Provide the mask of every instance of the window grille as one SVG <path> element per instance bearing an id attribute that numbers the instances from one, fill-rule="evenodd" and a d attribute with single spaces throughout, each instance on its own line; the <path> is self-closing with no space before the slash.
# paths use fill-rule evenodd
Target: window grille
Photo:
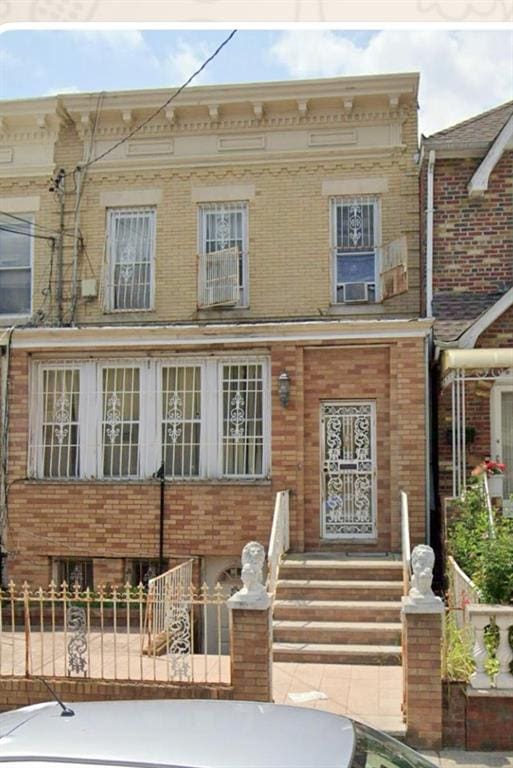
<path id="1" fill-rule="evenodd" d="M 80 590 L 94 589 L 93 572 L 93 563 L 92 559 L 73 559 L 57 559 L 53 561 L 53 578 L 59 587 L 65 581 L 69 588 L 77 584 Z"/>
<path id="2" fill-rule="evenodd" d="M 201 366 L 175 366 L 164 366 L 162 370 L 162 443 L 165 474 L 170 477 L 187 477 L 198 476 L 200 472 L 201 414 Z"/>
<path id="3" fill-rule="evenodd" d="M 155 226 L 156 212 L 154 208 L 136 208 L 132 209 L 109 209 L 108 214 L 108 242 L 109 284 L 107 293 L 109 310 L 143 310 L 152 308 L 153 269 L 155 242 Z"/>
<path id="4" fill-rule="evenodd" d="M 111 478 L 152 478 L 162 462 L 168 479 L 238 477 L 262 477 L 268 473 L 270 393 L 266 358 L 176 358 L 172 359 L 72 361 L 34 363 L 32 398 L 29 473 L 44 478 Z"/>
<path id="5" fill-rule="evenodd" d="M 201 205 L 199 209 L 200 225 L 200 298 L 199 303 L 203 306 L 213 306 L 217 304 L 230 304 L 239 303 L 245 306 L 248 302 L 247 277 L 248 268 L 247 261 L 248 239 L 247 230 L 248 208 L 245 202 L 235 202 L 233 203 L 215 203 Z M 234 295 L 234 283 L 235 251 L 237 255 L 237 273 L 238 295 Z"/>
<path id="6" fill-rule="evenodd" d="M 261 475 L 263 464 L 263 378 L 261 365 L 243 364 L 223 365 L 223 380 L 222 384 L 223 396 L 223 474 L 227 476 Z"/>
<path id="7" fill-rule="evenodd" d="M 0 315 L 31 314 L 32 251 L 33 240 L 31 236 L 33 228 L 32 223 L 27 223 L 5 216 L 0 216 Z M 22 218 L 29 218 L 26 214 Z"/>
<path id="8" fill-rule="evenodd" d="M 146 588 L 150 579 L 158 575 L 160 570 L 160 563 L 158 559 L 134 559 L 126 560 L 125 575 L 125 582 L 136 588 L 141 584 Z M 167 570 L 167 564 L 164 562 L 164 569 Z"/>
<path id="9" fill-rule="evenodd" d="M 335 300 L 340 303 L 361 302 L 374 302 L 376 298 L 376 265 L 377 231 L 377 200 L 373 198 L 345 199 L 335 198 L 333 202 L 332 216 L 334 269 L 335 279 Z"/>
<path id="10" fill-rule="evenodd" d="M 55 478 L 77 477 L 80 471 L 79 458 L 79 409 L 80 387 L 80 371 L 75 368 L 62 369 L 54 368 L 42 369 L 43 408 L 42 413 L 43 471 L 44 477 Z"/>
<path id="11" fill-rule="evenodd" d="M 109 477 L 138 476 L 139 419 L 140 403 L 140 373 L 139 368 L 112 367 L 114 368 L 103 368 L 102 374 L 103 388 L 102 444 L 103 450 L 103 477 Z"/>

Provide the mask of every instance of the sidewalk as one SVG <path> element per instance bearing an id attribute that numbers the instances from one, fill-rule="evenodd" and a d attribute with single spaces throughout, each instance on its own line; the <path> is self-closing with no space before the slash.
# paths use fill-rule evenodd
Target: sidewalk
<path id="1" fill-rule="evenodd" d="M 273 690 L 275 703 L 318 709 L 355 718 L 401 738 L 406 733 L 401 711 L 402 695 L 402 668 L 398 666 L 375 666 L 324 664 L 308 664 L 273 662 Z M 478 753 L 447 749 L 439 753 L 425 752 L 426 757 L 438 768 L 513 768 L 513 755 L 499 752 Z"/>
<path id="2" fill-rule="evenodd" d="M 428 759 L 432 761 L 434 765 L 440 768 L 513 768 L 513 756 L 511 753 L 499 752 L 467 752 L 460 750 L 454 750 L 446 749 L 439 753 L 424 753 Z"/>

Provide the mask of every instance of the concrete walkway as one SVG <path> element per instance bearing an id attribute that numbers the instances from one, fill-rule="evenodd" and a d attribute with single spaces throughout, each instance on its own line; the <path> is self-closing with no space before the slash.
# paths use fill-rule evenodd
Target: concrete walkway
<path id="1" fill-rule="evenodd" d="M 370 666 L 273 662 L 273 685 L 275 703 L 312 708 L 352 717 L 379 729 L 400 737 L 406 733 L 401 711 L 402 695 L 402 668 L 398 666 Z M 513 755 L 499 752 L 480 753 L 446 749 L 439 753 L 425 752 L 426 757 L 438 768 L 513 768 Z"/>

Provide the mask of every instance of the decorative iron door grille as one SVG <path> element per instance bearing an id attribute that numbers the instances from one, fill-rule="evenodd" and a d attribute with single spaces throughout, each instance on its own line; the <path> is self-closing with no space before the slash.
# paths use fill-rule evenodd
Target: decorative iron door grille
<path id="1" fill-rule="evenodd" d="M 371 402 L 339 402 L 321 404 L 321 489 L 321 529 L 323 538 L 334 539 L 371 539 L 376 537 L 376 459 L 375 436 L 375 404 Z"/>

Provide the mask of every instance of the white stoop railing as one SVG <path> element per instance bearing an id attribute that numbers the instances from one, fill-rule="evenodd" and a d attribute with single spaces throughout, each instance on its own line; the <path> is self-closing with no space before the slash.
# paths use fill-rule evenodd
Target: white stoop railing
<path id="1" fill-rule="evenodd" d="M 494 520 L 492 503 L 491 498 L 488 481 L 488 477 L 486 472 L 483 472 L 482 477 L 483 487 L 487 510 L 488 516 L 488 521 L 489 531 L 491 538 L 495 538 L 495 527 Z"/>
<path id="2" fill-rule="evenodd" d="M 289 549 L 290 528 L 289 523 L 289 491 L 285 490 L 277 493 L 275 503 L 272 527 L 269 546 L 268 557 L 268 571 L 267 590 L 274 596 L 280 562 L 282 557 Z"/>
<path id="3" fill-rule="evenodd" d="M 401 541 L 403 568 L 403 594 L 407 595 L 409 590 L 411 578 L 411 547 L 409 521 L 408 496 L 403 490 L 400 493 L 401 519 Z"/>
<path id="4" fill-rule="evenodd" d="M 166 631 L 166 619 L 172 604 L 187 601 L 192 591 L 192 573 L 193 559 L 187 561 L 148 581 L 148 629 L 150 640 L 156 638 Z"/>
<path id="5" fill-rule="evenodd" d="M 476 689 L 489 689 L 493 687 L 498 690 L 513 690 L 513 649 L 510 639 L 513 634 L 513 606 L 491 605 L 484 604 L 478 605 L 466 605 L 466 617 L 474 631 L 474 638 L 473 657 L 475 665 L 475 670 L 470 679 L 470 685 Z M 490 643 L 486 641 L 487 627 L 496 626 L 498 634 L 498 643 L 494 652 L 495 660 L 498 665 L 497 675 L 491 676 L 486 668 L 490 658 Z"/>
<path id="6" fill-rule="evenodd" d="M 448 566 L 449 596 L 449 608 L 455 610 L 455 618 L 458 628 L 462 628 L 465 623 L 465 607 L 468 605 L 480 604 L 481 600 L 481 594 L 479 589 L 474 583 L 460 567 L 453 557 L 449 556 L 447 560 Z"/>

